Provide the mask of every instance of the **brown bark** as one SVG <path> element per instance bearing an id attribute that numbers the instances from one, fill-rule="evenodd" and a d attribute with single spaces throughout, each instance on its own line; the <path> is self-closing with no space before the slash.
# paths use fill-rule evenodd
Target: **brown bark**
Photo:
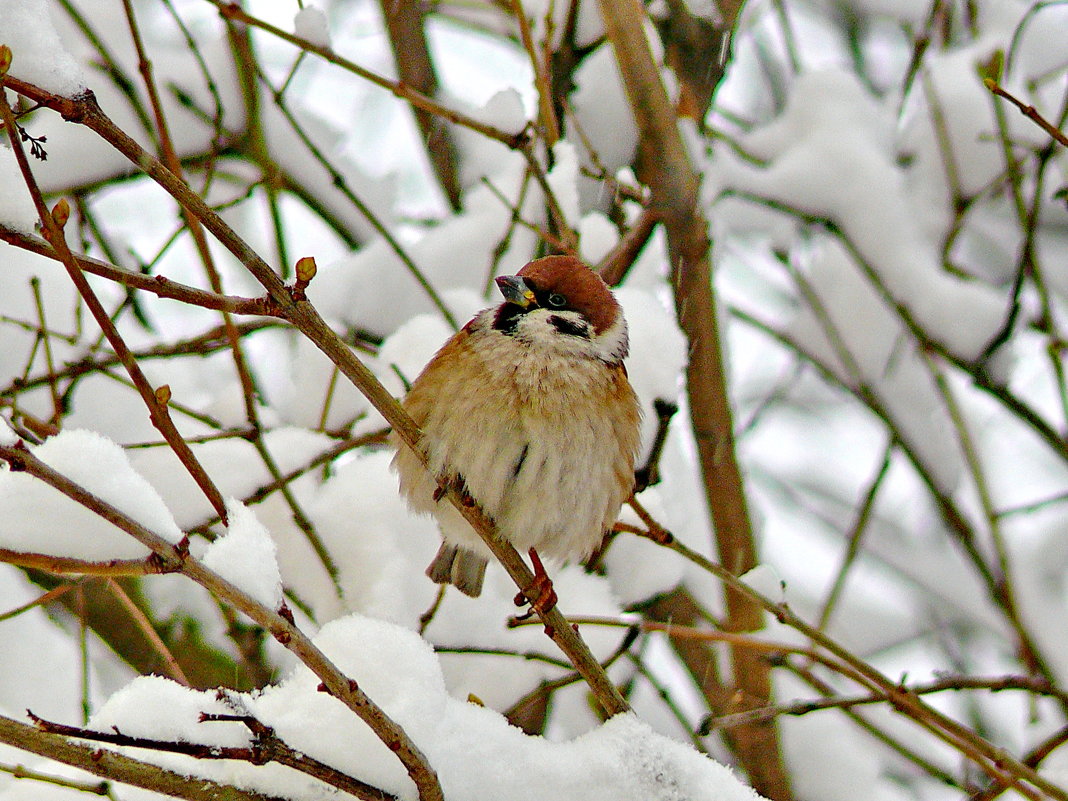
<path id="1" fill-rule="evenodd" d="M 699 176 L 691 163 L 677 126 L 677 117 L 653 60 L 643 28 L 644 12 L 637 0 L 601 0 L 602 13 L 639 131 L 638 176 L 652 190 L 651 208 L 661 214 L 667 236 L 678 321 L 688 340 L 687 390 L 692 424 L 721 564 L 737 575 L 755 566 L 758 560 L 748 514 L 744 487 L 734 448 L 733 427 L 712 284 L 708 224 L 698 206 Z M 792 797 L 774 725 L 737 726 L 733 743 L 740 764 L 756 791 L 776 800 Z M 770 666 L 743 647 L 731 647 L 735 711 L 768 705 L 771 693 Z M 729 588 L 726 592 L 726 627 L 731 631 L 752 631 L 763 627 L 763 610 L 749 598 Z"/>
<path id="2" fill-rule="evenodd" d="M 424 29 L 424 3 L 405 0 L 379 0 L 400 80 L 427 97 L 435 97 L 438 84 Z M 461 189 L 457 175 L 455 150 L 450 133 L 443 118 L 429 110 L 413 106 L 412 110 L 423 137 L 424 146 L 440 185 L 452 209 L 459 212 L 461 206 Z"/>

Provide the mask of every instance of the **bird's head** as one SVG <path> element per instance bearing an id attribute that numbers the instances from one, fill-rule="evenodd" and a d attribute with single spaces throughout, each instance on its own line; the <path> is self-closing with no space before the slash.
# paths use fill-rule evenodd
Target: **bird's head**
<path id="1" fill-rule="evenodd" d="M 613 364 L 621 362 L 628 352 L 627 327 L 619 304 L 604 281 L 578 259 L 570 256 L 550 256 L 529 262 L 515 275 L 497 277 L 496 282 L 506 301 L 498 307 L 493 324 L 494 329 L 530 344 L 573 355 L 585 356 Z"/>

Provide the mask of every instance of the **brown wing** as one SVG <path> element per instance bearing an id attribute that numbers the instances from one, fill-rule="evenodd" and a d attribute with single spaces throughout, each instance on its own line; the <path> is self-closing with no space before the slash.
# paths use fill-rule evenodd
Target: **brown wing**
<path id="1" fill-rule="evenodd" d="M 402 405 L 418 426 L 422 426 L 435 403 L 440 403 L 442 395 L 448 384 L 457 379 L 456 370 L 465 361 L 464 352 L 470 348 L 470 323 L 447 341 L 427 364 L 413 383 Z"/>
<path id="2" fill-rule="evenodd" d="M 616 457 L 615 473 L 623 500 L 628 497 L 633 488 L 635 479 L 634 471 L 640 445 L 640 431 L 641 409 L 637 398 L 628 380 L 625 366 L 621 363 L 610 368 L 612 372 L 612 387 L 610 403 L 616 406 L 618 414 L 614 415 L 614 433 L 618 449 Z"/>

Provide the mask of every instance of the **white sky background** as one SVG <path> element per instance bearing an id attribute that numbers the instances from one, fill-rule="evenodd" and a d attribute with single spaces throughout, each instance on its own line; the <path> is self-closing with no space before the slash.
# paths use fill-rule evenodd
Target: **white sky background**
<path id="1" fill-rule="evenodd" d="M 998 674 L 1019 671 L 1005 623 L 931 508 L 929 485 L 983 521 L 980 486 L 928 359 L 916 345 L 908 321 L 961 362 L 978 359 L 1004 320 L 1020 242 L 1010 203 L 991 189 L 1004 169 L 990 97 L 976 79 L 974 63 L 1013 41 L 1028 7 L 1010 0 L 980 1 L 977 32 L 931 52 L 909 94 L 900 91 L 910 45 L 901 30 L 923 24 L 926 4 L 857 1 L 866 70 L 860 75 L 833 13 L 817 4 L 789 5 L 803 70 L 794 77 L 782 57 L 783 31 L 764 4 L 748 9 L 708 138 L 688 130 L 713 231 L 721 302 L 793 340 L 847 388 L 864 388 L 880 404 L 899 441 L 862 553 L 829 631 L 889 675 L 919 682 L 947 671 Z M 599 725 L 577 687 L 562 693 L 551 714 L 548 739 L 523 737 L 497 714 L 560 670 L 538 661 L 432 652 L 426 643 L 556 654 L 538 627 L 504 629 L 515 588 L 493 568 L 478 601 L 450 593 L 422 640 L 414 632 L 435 591 L 421 573 L 438 545 L 434 523 L 408 515 L 382 451 L 352 454 L 324 481 L 309 477 L 293 487 L 339 567 L 338 593 L 277 497 L 248 509 L 233 505 L 233 528 L 211 546 L 194 541 L 194 555 L 257 598 L 274 606 L 284 585 L 305 601 L 317 619 L 300 621 L 319 641 L 427 751 L 450 798 L 745 799 L 750 791 L 695 751 L 650 684 L 639 680 L 634 717 Z M 810 619 L 817 615 L 843 555 L 844 537 L 886 446 L 886 425 L 752 326 L 734 321 L 728 340 L 741 453 L 768 576 L 782 577 L 790 605 Z M 457 134 L 466 191 L 464 212 L 450 215 L 430 177 L 409 112 L 388 94 L 309 56 L 293 80 L 287 99 L 360 196 L 397 236 L 461 323 L 486 304 L 491 255 L 512 215 L 486 184 L 516 199 L 525 166 L 521 158 L 466 132 Z M 384 344 L 367 362 L 394 393 L 404 391 L 394 367 L 411 380 L 450 330 L 395 255 L 340 195 L 277 113 L 268 108 L 270 154 L 366 243 L 354 251 L 293 197 L 282 202 L 290 260 L 314 254 L 321 268 L 308 294 L 329 321 L 378 334 Z M 117 447 L 157 439 L 137 398 L 117 383 L 94 377 L 79 385 L 65 430 L 35 452 L 172 541 L 211 512 L 167 450 Z M 824 799 L 950 799 L 956 792 L 922 776 L 831 713 L 783 721 L 785 754 L 800 797 Z M 283 651 L 274 649 L 285 678 L 262 694 L 238 698 L 290 742 L 406 799 L 415 795 L 396 762 Z M 1065 462 L 961 373 L 946 370 L 998 510 L 1040 501 L 1068 490 Z M 269 331 L 246 340 L 262 384 L 268 446 L 286 472 L 332 444 L 316 428 L 332 370 L 309 345 Z M 447 103 L 494 119 L 514 121 L 536 110 L 529 63 L 513 43 L 439 20 L 429 28 Z M 1 623 L 0 713 L 19 718 L 25 708 L 74 723 L 79 713 L 76 643 L 68 631 L 36 610 Z M 159 678 L 133 678 L 94 642 L 91 673 L 93 724 L 148 736 L 241 742 L 240 732 L 194 723 L 216 701 Z M 1003 518 L 1022 612 L 1057 678 L 1068 677 L 1062 625 L 1068 610 L 1063 504 L 1049 504 L 1032 516 Z M 679 398 L 686 346 L 672 319 L 662 240 L 654 238 L 619 291 L 632 332 L 630 376 L 646 410 L 645 443 L 653 434 L 652 398 Z M 65 93 L 90 85 L 108 113 L 133 132 L 137 121 L 86 55 L 88 51 L 47 0 L 2 0 L 0 35 L 16 52 L 12 73 Z M 566 612 L 610 616 L 685 581 L 714 614 L 721 604 L 718 585 L 649 542 L 622 537 L 610 553 L 605 577 L 557 565 L 553 576 Z M 21 475 L 0 471 L 0 547 L 100 559 L 137 557 L 144 549 Z M 599 49 L 576 74 L 575 113 L 611 173 L 623 169 L 633 156 L 635 134 L 607 48 Z M 175 226 L 174 208 L 154 186 L 138 180 L 92 195 L 91 204 L 131 267 L 155 254 Z M 684 411 L 674 424 L 662 467 L 665 481 L 642 496 L 647 506 L 680 540 L 708 554 L 711 540 Z M 1054 6 L 1020 33 L 1007 86 L 1055 117 L 1065 88 L 1063 43 L 1068 13 Z M 988 368 L 1060 431 L 1066 422 L 1041 335 L 1031 326 L 1040 299 L 1026 292 L 1019 332 Z M 48 190 L 97 181 L 121 168 L 121 159 L 53 115 L 41 111 L 26 121 L 28 131 L 48 137 L 49 160 L 33 167 Z M 145 366 L 151 381 L 170 384 L 176 398 L 230 426 L 245 418 L 231 362 L 224 355 Z M 59 268 L 0 244 L 0 312 L 7 321 L 33 319 L 28 277 L 40 275 L 50 324 L 73 331 L 75 298 Z M 589 181 L 577 177 L 584 144 L 571 136 L 558 150 L 550 181 L 573 215 L 586 259 L 595 260 L 618 239 Z M 1017 753 L 1061 725 L 1055 710 L 1004 694 L 974 702 L 940 696 L 932 702 L 950 712 L 974 711 Z M 392 74 L 391 58 L 374 2 L 323 4 L 334 49 L 375 72 Z M 174 80 L 206 106 L 211 98 L 161 6 L 137 3 L 160 83 Z M 233 439 L 194 446 L 225 497 L 243 498 L 268 478 L 249 442 Z M 172 760 L 182 769 L 293 798 L 325 797 L 326 789 L 283 769 Z M 122 331 L 137 348 L 194 335 L 219 322 L 212 313 L 159 302 L 147 304 L 154 333 L 124 318 Z M 1064 311 L 1065 204 L 1049 202 L 1037 242 L 1058 323 Z M 218 614 L 182 581 L 167 578 L 147 589 L 157 610 L 199 615 L 209 637 L 223 638 Z M 212 6 L 188 0 L 176 4 L 213 71 L 224 77 L 228 58 Z M 225 211 L 227 219 L 273 264 L 277 256 L 261 192 Z M 953 220 L 942 146 L 952 147 L 963 192 L 978 197 L 946 264 L 941 246 Z M 27 231 L 33 223 L 7 150 L 0 148 L 0 222 Z M 703 707 L 665 647 L 650 657 L 657 679 L 671 685 L 690 727 L 699 722 Z M 329 408 L 328 425 L 374 431 L 382 420 L 354 390 L 342 388 Z M 120 4 L 79 4 L 135 76 Z M 0 384 L 23 373 L 34 337 L 9 322 L 1 328 Z M 203 284 L 191 245 L 181 237 L 154 268 L 174 280 Z M 0 777 L 0 801 L 70 799 L 73 791 Z M 180 153 L 202 150 L 211 132 L 169 100 Z M 294 62 L 291 46 L 257 34 L 259 57 L 277 84 Z M 17 570 L 0 565 L 0 613 L 35 595 Z M 517 228 L 499 268 L 512 273 L 534 252 L 534 234 Z M 292 31 L 296 3 L 262 0 L 248 10 Z M 618 645 L 621 631 L 584 625 L 583 634 L 602 659 Z M 1009 108 L 1009 133 L 1022 146 L 1045 141 L 1035 127 Z M 220 253 L 229 292 L 257 295 L 254 284 Z M 42 653 L 67 654 L 48 675 L 25 676 L 24 666 Z M 925 756 L 956 772 L 958 755 L 924 739 Z M 939 139 L 929 91 L 936 91 L 949 133 Z M 783 677 L 780 698 L 809 697 L 811 690 Z M 57 360 L 78 358 L 83 346 L 56 342 Z M 211 426 L 182 416 L 183 434 L 209 434 Z M 542 199 L 531 192 L 520 210 L 539 220 Z M 771 203 L 828 221 L 808 226 Z M 222 182 L 210 199 L 231 201 L 240 191 Z M 1068 777 L 1068 762 L 1054 753 L 1049 775 Z M 47 417 L 49 398 L 41 392 L 25 402 Z M 225 105 L 238 108 L 234 84 L 220 81 Z M 586 15 L 582 33 L 594 41 L 597 21 Z M 773 627 L 768 636 L 795 642 L 793 633 Z M 1050 174 L 1065 180 L 1063 151 Z M 109 304 L 122 297 L 97 281 Z M 0 762 L 25 759 L 0 749 Z M 916 738 L 907 723 L 886 724 Z"/>

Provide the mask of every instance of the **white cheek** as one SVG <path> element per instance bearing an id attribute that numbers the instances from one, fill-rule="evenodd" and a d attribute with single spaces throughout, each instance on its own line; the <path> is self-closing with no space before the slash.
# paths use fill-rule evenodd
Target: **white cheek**
<path id="1" fill-rule="evenodd" d="M 591 341 L 578 336 L 564 334 L 555 326 L 550 323 L 550 318 L 554 316 L 567 318 L 579 324 L 586 325 L 577 312 L 553 312 L 543 309 L 534 309 L 521 316 L 517 324 L 515 335 L 519 340 L 535 348 L 562 354 L 587 356 L 591 354 Z"/>
<path id="2" fill-rule="evenodd" d="M 600 334 L 594 337 L 593 343 L 598 353 L 598 358 L 610 363 L 621 362 L 629 353 L 629 338 L 627 325 L 623 315 L 619 314 L 615 322 Z"/>
<path id="3" fill-rule="evenodd" d="M 617 363 L 626 356 L 628 348 L 626 321 L 620 316 L 615 323 L 599 335 L 595 335 L 588 339 L 584 337 L 563 333 L 549 321 L 553 317 L 562 317 L 588 327 L 584 317 L 576 311 L 551 311 L 543 309 L 535 309 L 522 316 L 517 325 L 515 336 L 533 347 L 542 348 L 559 354 L 592 358 L 611 363 Z"/>

